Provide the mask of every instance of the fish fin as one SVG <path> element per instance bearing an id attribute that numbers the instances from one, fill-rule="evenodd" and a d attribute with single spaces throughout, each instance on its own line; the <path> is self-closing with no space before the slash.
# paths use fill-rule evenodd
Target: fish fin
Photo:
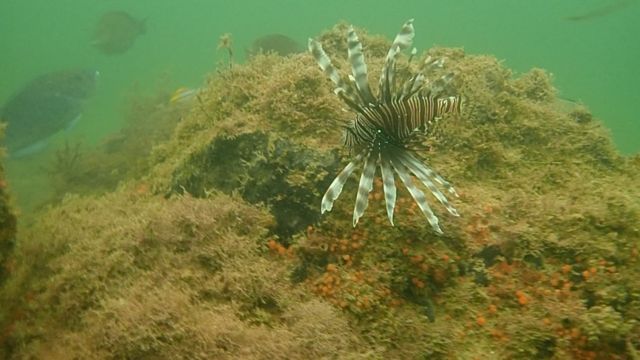
<path id="1" fill-rule="evenodd" d="M 350 27 L 348 31 L 348 56 L 352 69 L 352 74 L 354 78 L 357 90 L 359 95 L 365 104 L 375 103 L 375 99 L 371 92 L 367 75 L 367 68 L 362 50 L 362 45 L 353 27 Z"/>
<path id="2" fill-rule="evenodd" d="M 383 183 L 383 187 L 385 198 L 387 215 L 390 222 L 392 226 L 394 225 L 393 218 L 396 199 L 396 191 L 395 180 L 391 166 L 390 162 L 386 156 L 380 154 L 380 164 L 381 172 Z"/>
<path id="3" fill-rule="evenodd" d="M 365 160 L 363 171 L 361 175 L 356 199 L 353 216 L 353 226 L 355 227 L 358 221 L 362 216 L 368 205 L 368 196 L 373 187 L 373 180 L 375 175 L 376 163 L 376 157 L 370 151 Z"/>
<path id="4" fill-rule="evenodd" d="M 173 93 L 169 100 L 169 104 L 184 103 L 189 102 L 194 99 L 199 89 L 192 89 L 184 87 L 180 87 Z"/>
<path id="5" fill-rule="evenodd" d="M 335 84 L 334 93 L 336 94 L 351 108 L 355 111 L 361 111 L 361 100 L 356 96 L 355 96 L 353 87 L 349 83 L 344 81 L 332 63 L 330 59 L 323 49 L 322 45 L 319 41 L 309 38 L 308 41 L 308 49 L 322 70 L 330 79 Z"/>
<path id="6" fill-rule="evenodd" d="M 459 214 L 455 208 L 451 205 L 445 195 L 439 190 L 431 179 L 435 172 L 412 156 L 408 153 L 401 153 L 398 157 L 402 164 L 410 170 L 429 190 L 440 203 L 447 209 L 449 213 L 455 216 L 459 216 Z"/>
<path id="7" fill-rule="evenodd" d="M 395 71 L 395 61 L 401 50 L 411 46 L 415 33 L 413 25 L 413 18 L 404 23 L 400 31 L 396 36 L 386 56 L 379 83 L 380 91 L 380 96 L 383 101 L 390 101 L 393 92 Z"/>
<path id="8" fill-rule="evenodd" d="M 49 143 L 49 139 L 44 139 L 46 140 L 41 140 L 35 143 L 19 149 L 18 150 L 9 152 L 9 158 L 20 158 L 32 155 L 43 150 Z"/>
<path id="9" fill-rule="evenodd" d="M 73 129 L 80 120 L 82 116 L 82 112 L 81 114 L 79 114 L 72 120 L 67 125 L 64 130 L 66 132 L 67 132 Z"/>
<path id="10" fill-rule="evenodd" d="M 410 175 L 400 159 L 395 155 L 391 157 L 391 163 L 396 172 L 407 189 L 427 219 L 432 228 L 437 234 L 442 235 L 443 233 L 439 225 L 439 221 L 431 209 L 426 200 L 424 193 L 414 185 Z"/>
<path id="11" fill-rule="evenodd" d="M 359 155 L 344 168 L 333 181 L 325 193 L 322 200 L 321 205 L 321 214 L 327 211 L 331 211 L 334 202 L 339 196 L 342 191 L 344 185 L 348 179 L 362 159 L 362 155 Z"/>

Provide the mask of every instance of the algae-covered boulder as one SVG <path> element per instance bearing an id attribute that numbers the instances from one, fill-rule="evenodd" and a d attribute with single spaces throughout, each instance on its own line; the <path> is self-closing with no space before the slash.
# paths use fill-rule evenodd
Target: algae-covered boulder
<path id="1" fill-rule="evenodd" d="M 453 202 L 462 215 L 458 219 L 439 212 L 445 235 L 436 237 L 406 192 L 400 192 L 395 227 L 387 225 L 381 182 L 376 182 L 368 210 L 356 229 L 351 228 L 351 213 L 358 179 L 349 181 L 331 213 L 319 217 L 320 199 L 329 183 L 347 161 L 348 155 L 341 145 L 341 125 L 353 116 L 331 91 L 333 87 L 308 53 L 291 57 L 257 56 L 250 63 L 211 77 L 191 115 L 180 124 L 173 139 L 156 151 L 157 167 L 152 171 L 155 190 L 166 194 L 187 192 L 201 197 L 212 188 L 239 195 L 251 203 L 267 205 L 277 222 L 272 231 L 298 258 L 291 278 L 350 314 L 384 356 L 407 358 L 452 354 L 471 357 L 497 347 L 496 358 L 523 357 L 599 356 L 608 352 L 623 354 L 629 351 L 623 340 L 637 347 L 638 292 L 637 265 L 640 242 L 640 195 L 637 160 L 625 158 L 617 153 L 606 129 L 581 106 L 557 100 L 550 75 L 538 69 L 516 76 L 491 56 L 469 56 L 459 49 L 434 48 L 423 54 L 446 59 L 444 70 L 456 74 L 451 86 L 466 99 L 461 116 L 445 118 L 428 145 L 427 162 L 453 183 L 461 196 Z M 588 342 L 582 325 L 585 312 L 594 305 L 612 305 L 627 325 L 618 328 L 619 335 L 599 338 L 599 343 Z M 341 25 L 319 37 L 338 69 L 347 74 L 345 26 Z M 375 84 L 389 41 L 360 33 L 369 67 L 370 83 Z M 597 288 L 612 280 L 619 296 L 604 297 Z M 404 59 L 399 61 L 399 69 L 418 66 Z"/>
<path id="2" fill-rule="evenodd" d="M 406 191 L 399 190 L 394 226 L 388 225 L 381 182 L 376 180 L 367 211 L 355 229 L 351 215 L 358 180 L 354 174 L 330 213 L 319 216 L 321 194 L 351 156 L 342 148 L 341 127 L 352 116 L 332 91 L 333 87 L 309 54 L 256 56 L 247 64 L 212 74 L 169 141 L 153 150 L 151 171 L 143 181 L 151 187 L 129 184 L 103 197 L 70 197 L 43 217 L 33 229 L 22 236 L 16 250 L 17 269 L 7 281 L 0 302 L 4 355 L 16 358 L 180 358 L 326 358 L 409 359 L 434 358 L 559 359 L 633 358 L 640 345 L 640 160 L 618 155 L 604 126 L 583 107 L 557 100 L 550 76 L 540 68 L 516 76 L 493 57 L 468 55 L 459 49 L 434 48 L 422 55 L 446 59 L 442 73 L 454 72 L 451 88 L 466 99 L 461 116 L 443 117 L 423 153 L 429 165 L 453 183 L 460 196 L 451 200 L 462 216 L 454 218 L 435 206 L 445 235 L 435 234 Z M 345 25 L 340 25 L 319 37 L 338 70 L 347 73 Z M 390 41 L 359 31 L 374 85 Z M 400 57 L 400 72 L 420 64 Z"/>
<path id="3" fill-rule="evenodd" d="M 3 330 L 3 357 L 55 359 L 148 358 L 193 359 L 227 358 L 244 359 L 284 359 L 340 355 L 355 358 L 359 344 L 342 314 L 322 300 L 315 299 L 289 284 L 286 267 L 266 251 L 266 228 L 273 220 L 264 210 L 251 207 L 232 197 L 217 194 L 201 200 L 188 196 L 166 199 L 143 196 L 130 188 L 99 198 L 68 198 L 57 208 L 52 210 L 24 237 L 18 251 L 22 270 L 7 285 L 2 299 L 4 316 L 10 320 Z M 20 279 L 32 279 L 27 284 Z"/>

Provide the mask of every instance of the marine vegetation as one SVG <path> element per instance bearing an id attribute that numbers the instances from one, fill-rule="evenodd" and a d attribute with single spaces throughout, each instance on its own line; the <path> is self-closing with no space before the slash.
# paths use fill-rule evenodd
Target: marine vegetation
<path id="1" fill-rule="evenodd" d="M 115 133 L 109 134 L 98 146 L 92 147 L 82 143 L 67 141 L 61 144 L 49 155 L 47 164 L 40 166 L 48 176 L 48 180 L 52 193 L 40 197 L 37 206 L 59 202 L 65 196 L 70 193 L 88 195 L 113 191 L 121 181 L 141 178 L 149 170 L 151 153 L 154 146 L 168 139 L 179 120 L 189 112 L 189 101 L 170 101 L 169 78 L 163 75 L 149 94 L 144 94 L 134 85 L 129 91 L 124 105 L 126 108 L 123 127 Z M 139 191 L 145 191 L 145 185 L 141 182 Z"/>
<path id="2" fill-rule="evenodd" d="M 585 108 L 569 109 L 559 106 L 551 76 L 540 68 L 516 75 L 493 56 L 464 53 L 462 49 L 434 47 L 423 53 L 397 59 L 397 76 L 419 73 L 425 58 L 446 59 L 446 68 L 434 67 L 432 80 L 452 72 L 451 93 L 465 95 L 461 114 L 439 122 L 436 133 L 425 137 L 429 164 L 454 181 L 459 195 L 454 204 L 462 216 L 440 216 L 444 234 L 437 237 L 408 190 L 398 185 L 394 226 L 389 226 L 382 178 L 374 178 L 370 204 L 356 227 L 352 227 L 353 202 L 335 200 L 331 216 L 321 216 L 317 205 L 331 182 L 354 155 L 341 145 L 342 130 L 335 120 L 345 118 L 342 101 L 335 95 L 311 54 L 257 54 L 247 63 L 212 70 L 190 109 L 167 140 L 154 146 L 143 178 L 124 181 L 108 194 L 69 195 L 18 234 L 8 275 L 0 290 L 0 359 L 159 359 L 551 359 L 634 359 L 640 346 L 640 159 L 619 155 L 603 123 Z M 350 27 L 341 24 L 317 36 L 337 69 L 351 68 L 344 36 Z M 370 68 L 382 69 L 392 41 L 357 29 Z M 346 181 L 344 193 L 357 192 L 358 181 Z M 113 149 L 129 149 L 114 138 Z"/>
<path id="3" fill-rule="evenodd" d="M 309 49 L 321 68 L 336 85 L 334 92 L 356 113 L 356 118 L 345 127 L 345 143 L 355 157 L 342 171 L 330 185 L 322 200 L 321 212 L 330 211 L 341 192 L 344 185 L 357 166 L 365 165 L 360 179 L 353 216 L 354 228 L 368 205 L 368 196 L 372 189 L 376 168 L 380 166 L 388 218 L 392 225 L 396 198 L 396 187 L 393 171 L 395 171 L 436 233 L 442 234 L 438 219 L 430 208 L 422 191 L 413 184 L 411 174 L 415 175 L 447 209 L 453 215 L 458 216 L 457 212 L 434 183 L 441 185 L 451 194 L 457 195 L 453 187 L 432 169 L 422 163 L 420 158 L 414 150 L 420 147 L 424 136 L 432 133 L 437 121 L 447 113 L 459 114 L 461 102 L 460 96 L 444 96 L 443 92 L 453 74 L 447 74 L 432 82 L 424 76 L 434 67 L 442 67 L 443 59 L 426 58 L 420 72 L 411 75 L 398 87 L 396 83 L 396 60 L 402 50 L 411 46 L 414 35 L 413 18 L 405 23 L 393 42 L 386 56 L 379 82 L 378 97 L 374 96 L 370 88 L 361 44 L 352 26 L 348 31 L 348 57 L 353 71 L 349 82 L 344 81 L 334 67 L 318 41 L 309 38 Z"/>
<path id="4" fill-rule="evenodd" d="M 79 173 L 78 167 L 82 160 L 81 143 L 77 142 L 71 145 L 69 141 L 65 141 L 64 145 L 54 151 L 54 159 L 49 167 L 45 169 L 50 177 L 59 177 L 61 182 L 68 183 L 73 183 L 77 174 Z"/>
<path id="5" fill-rule="evenodd" d="M 229 68 L 232 68 L 233 64 L 233 54 L 234 56 L 233 47 L 233 42 L 232 37 L 230 33 L 225 33 L 219 37 L 218 45 L 217 46 L 217 50 L 221 50 L 226 51 L 228 58 L 228 64 Z"/>

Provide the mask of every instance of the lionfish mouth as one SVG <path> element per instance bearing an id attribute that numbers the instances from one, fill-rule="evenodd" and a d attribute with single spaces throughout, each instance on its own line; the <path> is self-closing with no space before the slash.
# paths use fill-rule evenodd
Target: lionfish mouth
<path id="1" fill-rule="evenodd" d="M 406 22 L 395 38 L 386 56 L 379 82 L 377 97 L 371 92 L 361 44 L 353 28 L 349 28 L 347 37 L 348 47 L 348 57 L 352 70 L 348 81 L 343 80 L 318 41 L 310 38 L 308 44 L 309 50 L 323 71 L 335 85 L 335 92 L 357 116 L 345 128 L 345 144 L 350 150 L 354 157 L 332 182 L 322 199 L 321 212 L 330 211 L 349 177 L 361 165 L 362 169 L 353 215 L 354 228 L 368 205 L 368 194 L 372 191 L 376 168 L 380 168 L 388 218 L 392 226 L 396 197 L 395 173 L 399 177 L 436 233 L 442 234 L 438 219 L 427 202 L 424 192 L 414 184 L 413 177 L 417 178 L 452 215 L 459 216 L 458 212 L 450 203 L 439 187 L 456 196 L 453 186 L 423 162 L 414 150 L 415 145 L 431 133 L 437 121 L 445 115 L 460 113 L 461 100 L 460 96 L 443 96 L 443 90 L 454 75 L 448 74 L 430 82 L 425 75 L 443 65 L 443 59 L 427 58 L 418 72 L 409 76 L 400 87 L 396 86 L 396 61 L 401 51 L 411 46 L 414 36 L 413 19 Z"/>

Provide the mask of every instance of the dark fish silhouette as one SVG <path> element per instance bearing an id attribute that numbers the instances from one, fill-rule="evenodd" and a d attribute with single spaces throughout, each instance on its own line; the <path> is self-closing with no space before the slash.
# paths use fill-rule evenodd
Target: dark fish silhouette
<path id="1" fill-rule="evenodd" d="M 145 21 L 136 19 L 124 11 L 114 11 L 103 14 L 96 26 L 92 39 L 91 44 L 105 54 L 112 55 L 125 53 L 135 42 L 136 38 L 140 35 L 146 32 Z"/>
<path id="2" fill-rule="evenodd" d="M 565 20 L 576 21 L 582 21 L 600 17 L 608 15 L 613 12 L 620 10 L 632 4 L 635 0 L 620 0 L 601 7 L 597 8 L 585 13 L 577 15 L 565 17 Z"/>
<path id="3" fill-rule="evenodd" d="M 270 34 L 258 38 L 254 40 L 248 52 L 248 56 L 253 56 L 259 53 L 267 53 L 272 52 L 281 56 L 286 56 L 290 54 L 299 53 L 304 50 L 302 46 L 294 40 L 285 35 L 279 34 Z"/>
<path id="4" fill-rule="evenodd" d="M 80 117 L 83 103 L 93 92 L 98 74 L 96 70 L 67 70 L 45 74 L 34 79 L 12 97 L 6 103 L 0 110 L 0 121 L 7 123 L 4 142 L 11 156 L 18 157 L 36 152 L 44 147 L 51 136 L 60 131 L 73 125 Z"/>

